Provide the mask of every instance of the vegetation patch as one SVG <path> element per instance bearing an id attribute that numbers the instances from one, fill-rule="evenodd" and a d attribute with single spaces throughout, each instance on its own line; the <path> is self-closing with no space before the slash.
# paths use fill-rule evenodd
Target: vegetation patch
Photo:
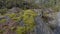
<path id="1" fill-rule="evenodd" d="M 23 34 L 23 33 L 25 34 L 27 31 L 32 31 L 35 25 L 34 18 L 37 16 L 37 13 L 35 13 L 33 10 L 25 10 L 23 15 L 23 21 L 24 21 L 25 25 L 24 27 L 19 27 L 17 28 L 17 31 L 19 31 L 19 32 L 17 32 L 18 34 Z M 25 30 L 25 33 L 24 33 Z M 23 31 L 23 32 L 22 31 Z"/>

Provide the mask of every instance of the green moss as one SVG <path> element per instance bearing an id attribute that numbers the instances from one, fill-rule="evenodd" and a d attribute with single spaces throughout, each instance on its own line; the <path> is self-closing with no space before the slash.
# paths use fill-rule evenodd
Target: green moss
<path id="1" fill-rule="evenodd" d="M 24 10 L 24 12 L 14 13 L 9 14 L 6 16 L 8 16 L 16 22 L 20 21 L 22 19 L 25 25 L 24 27 L 18 26 L 16 30 L 17 34 L 22 34 L 27 32 L 28 31 L 32 31 L 35 25 L 35 23 L 34 19 L 37 15 L 37 13 L 32 10 Z M 5 22 L 5 20 L 1 20 L 1 22 Z M 15 28 L 13 27 L 10 29 L 13 30 Z"/>
<path id="2" fill-rule="evenodd" d="M 15 18 L 11 18 L 16 22 L 17 22 L 21 20 L 21 18 L 19 17 L 13 17 Z"/>
<path id="3" fill-rule="evenodd" d="M 17 17 L 16 16 L 16 14 L 14 13 L 10 14 L 7 15 L 11 18 Z"/>
<path id="4" fill-rule="evenodd" d="M 17 27 L 17 31 L 16 29 L 17 34 L 22 34 L 25 30 L 25 28 L 23 27 Z"/>
<path id="5" fill-rule="evenodd" d="M 53 12 L 58 12 L 60 8 L 60 6 L 54 6 L 52 9 L 55 11 Z"/>
<path id="6" fill-rule="evenodd" d="M 25 10 L 24 13 L 23 17 L 24 16 L 29 15 L 33 16 L 33 17 L 37 15 L 37 13 L 32 10 Z"/>
<path id="7" fill-rule="evenodd" d="M 23 13 L 21 12 L 17 13 L 5 14 L 8 16 L 13 20 L 16 22 L 20 21 L 22 18 Z"/>
<path id="8" fill-rule="evenodd" d="M 17 34 L 21 34 L 26 33 L 28 31 L 32 31 L 35 25 L 34 19 L 37 15 L 37 13 L 36 13 L 32 10 L 24 10 L 24 12 L 22 16 L 23 18 L 23 22 L 24 20 L 25 26 L 23 27 L 18 27 L 17 30 Z M 21 15 L 21 14 L 20 13 L 20 15 Z M 24 33 L 22 33 L 22 32 L 23 32 Z"/>
<path id="9" fill-rule="evenodd" d="M 2 14 L 6 14 L 8 9 L 6 8 L 2 9 L 0 9 L 0 13 Z"/>
<path id="10" fill-rule="evenodd" d="M 3 30 L 0 30 L 0 34 L 3 34 Z"/>
<path id="11" fill-rule="evenodd" d="M 34 19 L 37 15 L 37 13 L 36 13 L 32 10 L 26 10 L 24 11 L 23 20 L 26 25 L 27 26 L 25 26 L 27 31 L 30 30 L 32 30 L 35 25 Z"/>
<path id="12" fill-rule="evenodd" d="M 0 19 L 0 23 L 5 23 L 6 21 L 6 19 L 2 19 L 1 21 Z"/>

